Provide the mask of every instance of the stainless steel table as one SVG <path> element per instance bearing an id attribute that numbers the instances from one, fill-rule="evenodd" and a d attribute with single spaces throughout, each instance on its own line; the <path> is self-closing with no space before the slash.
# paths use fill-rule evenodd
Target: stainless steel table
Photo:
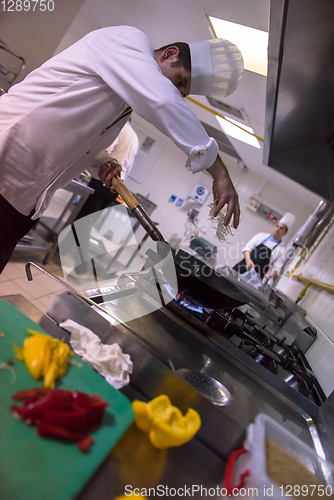
<path id="1" fill-rule="evenodd" d="M 94 193 L 94 189 L 81 182 L 73 180 L 68 184 L 63 189 L 73 194 L 58 218 L 42 216 L 37 224 L 36 228 L 23 238 L 15 247 L 21 250 L 43 250 L 46 252 L 42 264 L 46 264 L 50 258 L 54 255 L 57 250 L 58 244 L 58 236 L 63 229 L 74 221 L 86 200 L 90 195 Z M 75 205 L 74 201 L 77 196 L 79 199 Z"/>
<path id="2" fill-rule="evenodd" d="M 203 405 L 201 412 L 203 423 L 211 433 L 215 428 L 210 429 L 207 420 L 216 421 L 215 429 L 222 425 L 222 434 L 227 440 L 221 454 L 214 452 L 206 442 L 205 434 L 180 447 L 166 450 L 156 450 L 145 435 L 133 423 L 91 479 L 87 478 L 87 484 L 75 500 L 113 500 L 116 496 L 124 494 L 126 485 L 136 488 L 152 488 L 149 498 L 160 498 L 157 489 L 177 488 L 221 488 L 227 458 L 223 455 L 240 446 L 244 437 L 244 429 L 222 414 L 178 377 L 133 342 L 128 341 L 132 346 L 131 356 L 137 369 L 137 373 L 142 379 L 141 383 L 136 387 L 137 382 L 121 390 L 130 400 L 137 399 L 145 400 L 145 378 L 151 387 L 154 377 L 157 391 L 168 393 L 171 387 L 185 407 L 192 401 Z M 2 297 L 46 330 L 50 335 L 65 335 L 63 331 L 19 294 Z M 107 328 L 106 322 L 101 316 L 96 327 Z M 220 496 L 210 495 L 210 498 L 222 498 Z M 193 498 L 201 498 L 197 493 Z M 120 337 L 124 335 L 119 331 Z M 219 443 L 221 437 L 217 436 Z"/>
<path id="3" fill-rule="evenodd" d="M 20 296 L 1 297 L 13 304 L 52 335 L 59 338 L 64 337 L 64 331 L 56 325 L 69 318 L 89 328 L 99 335 L 102 342 L 109 344 L 116 342 L 131 356 L 134 366 L 130 384 L 121 390 L 129 399 L 149 400 L 160 394 L 167 394 L 173 403 L 184 412 L 190 407 L 194 408 L 201 414 L 202 426 L 195 438 L 184 446 L 164 450 L 157 450 L 151 446 L 145 434 L 138 430 L 134 424 L 129 428 L 101 466 L 79 494 L 76 500 L 112 500 L 118 495 L 124 494 L 126 485 L 136 488 L 152 488 L 148 498 L 160 498 L 161 488 L 203 488 L 221 488 L 227 460 L 231 452 L 241 447 L 247 426 L 259 412 L 263 411 L 283 425 L 293 426 L 294 433 L 311 446 L 316 445 L 319 435 L 311 436 L 311 432 L 315 430 L 313 419 L 305 420 L 305 410 L 309 410 L 312 415 L 329 456 L 334 457 L 333 420 L 330 414 L 331 407 L 325 412 L 298 400 L 293 401 L 278 388 L 268 386 L 266 381 L 256 376 L 235 357 L 227 345 L 205 337 L 164 308 L 127 323 L 113 323 L 113 307 L 118 315 L 122 309 L 140 307 L 146 295 L 142 293 L 128 293 L 120 297 L 111 290 L 103 297 L 108 303 L 110 317 L 99 314 L 93 306 L 86 303 L 71 291 L 66 291 L 58 295 L 48 311 L 51 318 L 39 312 Z M 210 360 L 208 373 L 233 390 L 233 403 L 225 407 L 218 407 L 214 405 L 175 374 L 168 366 L 169 357 L 177 367 L 182 363 L 186 368 L 201 369 L 200 363 L 206 359 Z M 198 491 L 192 498 L 202 498 Z M 210 495 L 210 498 L 219 499 L 219 495 Z M 176 498 L 183 496 L 176 494 Z"/>

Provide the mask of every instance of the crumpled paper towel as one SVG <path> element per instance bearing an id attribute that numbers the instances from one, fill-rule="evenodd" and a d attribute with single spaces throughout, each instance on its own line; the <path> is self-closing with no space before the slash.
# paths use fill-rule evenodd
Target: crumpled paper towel
<path id="1" fill-rule="evenodd" d="M 130 375 L 133 370 L 133 364 L 129 355 L 124 354 L 120 346 L 116 343 L 110 345 L 102 343 L 98 336 L 89 329 L 69 319 L 59 325 L 69 331 L 71 335 L 70 343 L 75 353 L 90 366 L 100 373 L 114 388 L 119 389 L 127 385 L 130 380 Z"/>

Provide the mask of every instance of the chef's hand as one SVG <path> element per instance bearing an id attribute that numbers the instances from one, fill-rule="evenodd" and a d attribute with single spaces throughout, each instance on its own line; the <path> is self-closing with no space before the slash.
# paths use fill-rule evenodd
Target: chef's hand
<path id="1" fill-rule="evenodd" d="M 254 265 L 253 261 L 251 261 L 247 263 L 246 261 L 246 265 L 247 271 L 248 271 L 253 268 L 255 268 L 255 263 Z"/>
<path id="2" fill-rule="evenodd" d="M 224 226 L 228 225 L 233 215 L 233 226 L 236 230 L 238 228 L 240 217 L 240 208 L 238 199 L 238 195 L 231 180 L 226 167 L 219 155 L 213 165 L 209 168 L 207 170 L 213 178 L 213 184 L 212 188 L 216 207 L 214 211 L 214 216 L 216 216 L 226 203 L 227 205 L 227 211 L 224 220 Z"/>
<path id="3" fill-rule="evenodd" d="M 108 189 L 109 187 L 111 192 L 116 193 L 116 189 L 112 186 L 112 178 L 115 177 L 120 176 L 121 170 L 122 170 L 122 166 L 116 161 L 110 161 L 99 168 L 98 174 L 99 178 L 104 184 Z"/>
<path id="4" fill-rule="evenodd" d="M 255 264 L 254 263 L 251 259 L 251 255 L 250 251 L 246 250 L 244 252 L 244 257 L 247 271 L 249 271 L 251 268 L 255 268 Z"/>

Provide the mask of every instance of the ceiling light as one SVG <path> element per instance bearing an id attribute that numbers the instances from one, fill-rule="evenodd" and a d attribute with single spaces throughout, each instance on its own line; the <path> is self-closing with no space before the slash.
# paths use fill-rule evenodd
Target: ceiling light
<path id="1" fill-rule="evenodd" d="M 230 118 L 229 117 L 228 121 L 216 115 L 216 119 L 217 119 L 220 126 L 226 135 L 248 144 L 259 149 L 260 145 L 256 137 L 252 136 L 254 132 L 252 128 Z"/>
<path id="2" fill-rule="evenodd" d="M 217 37 L 229 40 L 239 48 L 243 56 L 245 69 L 266 76 L 267 74 L 267 59 L 268 37 L 268 32 L 263 31 L 242 25 L 220 19 L 215 17 L 209 16 L 212 26 Z"/>

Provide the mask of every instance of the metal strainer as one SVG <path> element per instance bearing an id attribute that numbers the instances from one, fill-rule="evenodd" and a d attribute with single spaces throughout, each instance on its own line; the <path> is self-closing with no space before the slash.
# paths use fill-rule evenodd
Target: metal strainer
<path id="1" fill-rule="evenodd" d="M 230 393 L 226 387 L 218 381 L 210 376 L 204 373 L 197 371 L 182 368 L 175 371 L 176 374 L 190 385 L 199 392 L 211 402 L 218 406 L 225 406 L 232 403 L 233 399 Z"/>

